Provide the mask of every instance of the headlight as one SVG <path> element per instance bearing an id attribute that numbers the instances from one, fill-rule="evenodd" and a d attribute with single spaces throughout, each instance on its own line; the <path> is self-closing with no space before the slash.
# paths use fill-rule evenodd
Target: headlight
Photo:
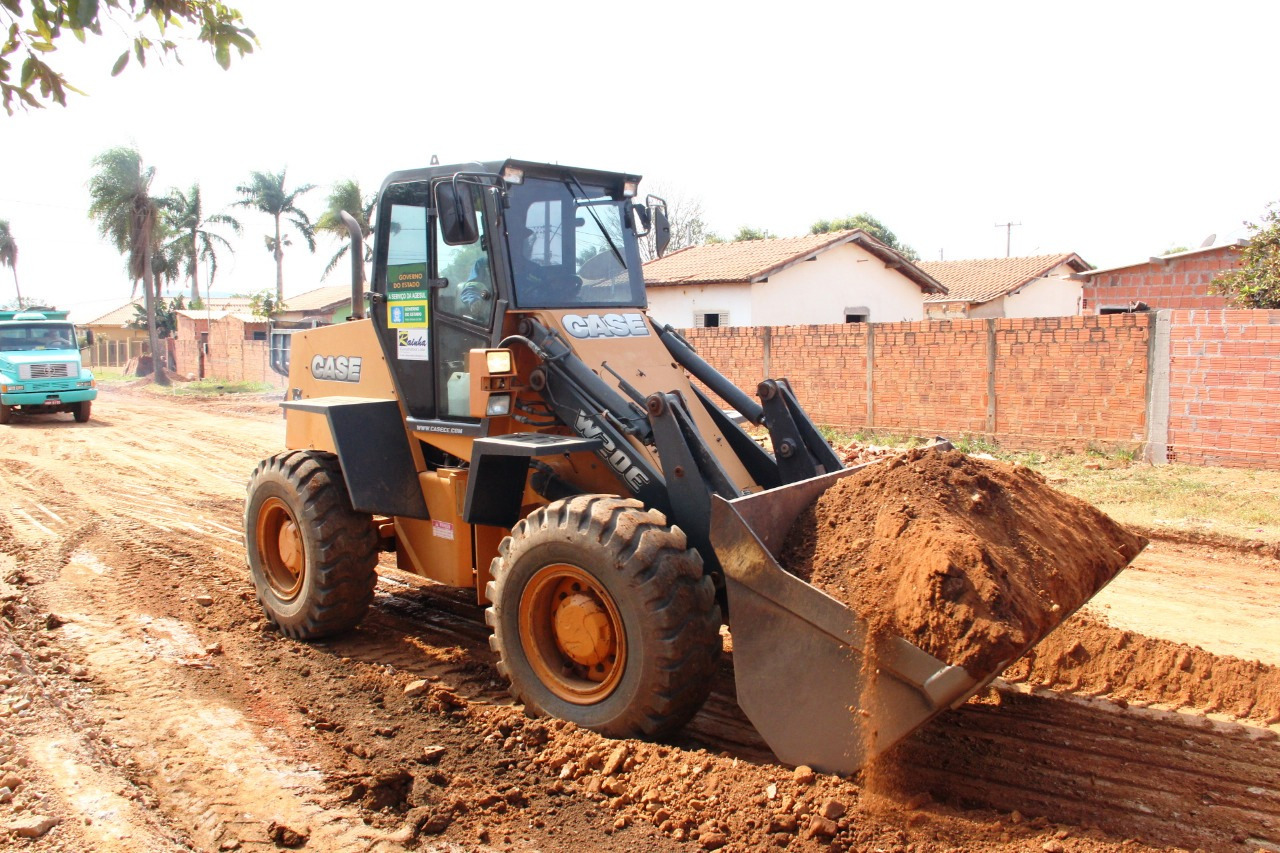
<path id="1" fill-rule="evenodd" d="M 485 353 L 487 372 L 491 374 L 504 374 L 512 372 L 512 354 L 510 350 L 490 350 Z"/>
<path id="2" fill-rule="evenodd" d="M 25 390 L 25 386 L 20 384 L 4 384 L 0 386 L 0 392 L 7 393 L 20 392 Z"/>
<path id="3" fill-rule="evenodd" d="M 87 381 L 77 381 L 77 388 L 92 388 L 96 385 L 94 380 Z"/>
<path id="4" fill-rule="evenodd" d="M 510 413 L 511 405 L 511 395 L 507 394 L 493 395 L 489 397 L 486 409 L 486 416 L 491 417 L 499 417 L 506 416 Z"/>

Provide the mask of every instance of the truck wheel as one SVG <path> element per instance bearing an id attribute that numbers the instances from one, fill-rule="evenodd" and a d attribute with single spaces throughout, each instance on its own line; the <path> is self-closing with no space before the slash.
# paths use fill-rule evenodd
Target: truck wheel
<path id="1" fill-rule="evenodd" d="M 376 580 L 377 536 L 369 514 L 354 511 L 336 457 L 330 454 L 311 451 L 289 451 L 262 460 L 250 478 L 245 514 L 245 530 L 248 561 L 258 598 L 269 620 L 288 636 L 300 639 L 321 638 L 355 627 L 363 617 L 371 601 Z"/>
<path id="2" fill-rule="evenodd" d="M 12 422 L 14 406 L 0 404 L 0 425 L 6 425 Z"/>
<path id="3" fill-rule="evenodd" d="M 685 534 L 656 510 L 645 511 L 640 501 L 591 494 L 554 502 L 523 519 L 501 543 L 491 569 L 486 618 L 494 632 L 489 643 L 499 657 L 498 670 L 510 680 L 512 693 L 531 711 L 564 719 L 612 737 L 659 737 L 678 729 L 696 713 L 708 695 L 721 650 L 720 615 L 712 580 L 703 574 L 701 557 L 687 546 Z"/>
<path id="4" fill-rule="evenodd" d="M 84 423 L 90 421 L 91 411 L 91 401 L 82 401 L 77 403 L 73 413 L 75 421 L 79 423 Z"/>

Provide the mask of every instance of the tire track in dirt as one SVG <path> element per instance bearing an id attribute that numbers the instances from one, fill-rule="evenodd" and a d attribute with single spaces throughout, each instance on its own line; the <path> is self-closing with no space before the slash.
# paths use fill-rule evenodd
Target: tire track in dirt
<path id="1" fill-rule="evenodd" d="M 277 450 L 278 419 L 266 431 L 247 414 L 251 440 L 217 428 L 198 430 L 218 477 L 157 479 L 152 448 L 173 442 L 173 427 L 148 423 L 148 404 L 121 410 L 118 427 L 133 432 L 128 449 L 101 451 L 91 470 L 79 471 L 73 453 L 9 477 L 0 469 L 0 488 L 54 533 L 52 537 L 32 528 L 15 547 L 29 569 L 49 577 L 40 592 L 72 620 L 63 629 L 66 644 L 83 649 L 99 690 L 95 702 L 103 722 L 97 728 L 135 763 L 126 772 L 155 792 L 158 809 L 201 848 L 235 837 L 265 846 L 261 790 L 282 798 L 266 804 L 311 827 L 317 850 L 395 845 L 399 839 L 364 825 L 359 807 L 345 805 L 316 817 L 320 802 L 331 802 L 332 779 L 322 779 L 316 766 L 345 767 L 331 757 L 344 738 L 318 739 L 314 727 L 325 707 L 297 711 L 275 679 L 322 663 L 314 677 L 343 678 L 344 659 L 391 673 L 433 679 L 475 706 L 510 703 L 492 673 L 485 626 L 472 592 L 446 590 L 385 571 L 370 615 L 360 630 L 328 643 L 304 646 L 262 635 L 257 646 L 245 642 L 248 584 L 239 532 L 243 490 L 242 460 Z M 1004 691 L 1002 707 L 968 706 L 944 716 L 905 747 L 896 779 L 905 794 L 929 789 L 938 799 L 1103 826 L 1122 835 L 1234 853 L 1275 842 L 1274 800 L 1275 742 L 1236 733 L 1249 727 L 1203 729 L 1197 717 L 1168 719 L 1093 704 L 1073 711 L 1062 698 L 1024 697 Z M 687 750 L 720 753 L 725 773 L 734 759 L 768 765 L 773 758 L 736 706 L 730 660 L 718 672 L 712 697 L 676 743 Z M 209 640 L 233 628 L 238 634 L 222 655 L 205 653 Z M 1202 801 L 1161 790 L 1173 779 L 1198 786 Z M 385 741 L 384 760 L 410 754 L 422 744 Z M 1206 762 L 1215 756 L 1227 762 L 1238 784 L 1226 785 Z M 256 682 L 267 686 L 240 699 L 227 685 Z M 205 590 L 215 597 L 214 610 L 205 610 L 190 599 Z M 1190 765 L 1171 765 L 1167 754 L 1191 749 Z M 64 522 L 57 526 L 34 505 L 37 500 Z M 0 527 L 26 521 L 0 511 Z M 239 602 L 229 619 L 222 601 Z M 210 733 L 225 740 L 205 746 Z M 240 773 L 247 761 L 257 776 Z M 0 459 L 14 452 L 0 443 Z M 400 699 L 395 681 L 388 695 Z"/>
<path id="2" fill-rule="evenodd" d="M 104 719 L 100 734 L 128 751 L 134 763 L 130 776 L 154 791 L 164 812 L 202 848 L 215 849 L 224 842 L 267 846 L 272 822 L 306 833 L 319 849 L 369 849 L 387 836 L 366 826 L 352 810 L 328 810 L 318 803 L 324 792 L 319 770 L 290 756 L 297 750 L 285 734 L 261 730 L 236 707 L 215 702 L 185 673 L 218 665 L 184 620 L 138 612 L 137 591 L 146 586 L 143 574 L 190 573 L 200 560 L 173 548 L 171 543 L 140 543 L 109 533 L 89 538 L 45 591 L 51 604 L 68 622 L 61 630 L 81 651 L 91 674 L 108 688 L 98 695 L 98 711 Z M 77 558 L 83 551 L 96 557 L 96 564 Z M 201 579 L 221 587 L 216 579 Z"/>

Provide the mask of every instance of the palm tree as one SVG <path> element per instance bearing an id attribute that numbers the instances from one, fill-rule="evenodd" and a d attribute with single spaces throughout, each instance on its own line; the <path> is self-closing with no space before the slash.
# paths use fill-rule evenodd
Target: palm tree
<path id="1" fill-rule="evenodd" d="M 154 375 L 157 384 L 168 385 L 168 378 L 162 366 L 156 323 L 154 275 L 153 268 L 154 236 L 159 211 L 168 207 L 168 199 L 151 197 L 150 191 L 155 172 L 154 167 L 144 167 L 140 154 L 134 148 L 116 147 L 101 153 L 92 162 L 98 170 L 88 182 L 91 200 L 88 214 L 97 224 L 100 235 L 109 240 L 127 259 L 128 270 L 134 280 L 142 279 Z"/>
<path id="2" fill-rule="evenodd" d="M 311 253 L 315 251 L 314 230 L 309 218 L 296 204 L 298 197 L 314 188 L 312 184 L 303 185 L 291 191 L 285 189 L 286 169 L 276 173 L 252 171 L 249 183 L 237 187 L 237 191 L 243 196 L 236 206 L 253 208 L 272 216 L 274 221 L 274 236 L 266 235 L 266 245 L 275 258 L 277 270 L 277 302 L 283 302 L 283 261 L 284 247 L 292 244 L 286 235 L 282 235 L 281 221 L 284 216 L 305 240 Z"/>
<path id="3" fill-rule="evenodd" d="M 212 288 L 217 268 L 217 246 L 235 253 L 227 239 L 208 228 L 213 225 L 226 225 L 237 235 L 242 233 L 241 223 L 229 214 L 221 213 L 204 216 L 199 184 L 193 184 L 187 194 L 176 188 L 170 191 L 169 198 L 173 207 L 164 217 L 175 235 L 168 244 L 172 252 L 181 258 L 184 273 L 191 281 L 191 303 L 194 307 L 201 302 L 199 278 L 200 261 L 207 262 L 209 267 L 209 280 L 207 286 Z"/>
<path id="4" fill-rule="evenodd" d="M 10 229 L 9 220 L 0 220 L 0 265 L 11 267 L 13 274 L 18 308 L 22 308 L 22 299 L 19 286 L 17 272 L 18 247 Z"/>
<path id="5" fill-rule="evenodd" d="M 360 225 L 365 247 L 365 262 L 372 260 L 372 251 L 369 239 L 372 232 L 371 223 L 375 202 L 375 197 L 364 198 L 357 180 L 346 180 L 335 184 L 329 196 L 327 209 L 316 221 L 314 230 L 327 232 L 343 243 L 327 265 L 322 276 L 327 278 L 350 249 L 349 233 L 339 214 L 344 211 L 351 215 Z"/>

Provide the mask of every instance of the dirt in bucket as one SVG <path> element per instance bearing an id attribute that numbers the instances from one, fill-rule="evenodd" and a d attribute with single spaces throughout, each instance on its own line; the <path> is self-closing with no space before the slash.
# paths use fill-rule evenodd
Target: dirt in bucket
<path id="1" fill-rule="evenodd" d="M 847 604 L 867 621 L 873 634 L 897 634 L 948 664 L 961 665 L 977 678 L 993 674 L 1087 601 L 1142 550 L 1148 540 L 1129 532 L 1086 502 L 1052 489 L 1040 475 L 1027 468 L 950 451 L 922 449 L 875 464 L 839 480 L 803 512 L 789 532 L 778 560 L 786 569 Z"/>

